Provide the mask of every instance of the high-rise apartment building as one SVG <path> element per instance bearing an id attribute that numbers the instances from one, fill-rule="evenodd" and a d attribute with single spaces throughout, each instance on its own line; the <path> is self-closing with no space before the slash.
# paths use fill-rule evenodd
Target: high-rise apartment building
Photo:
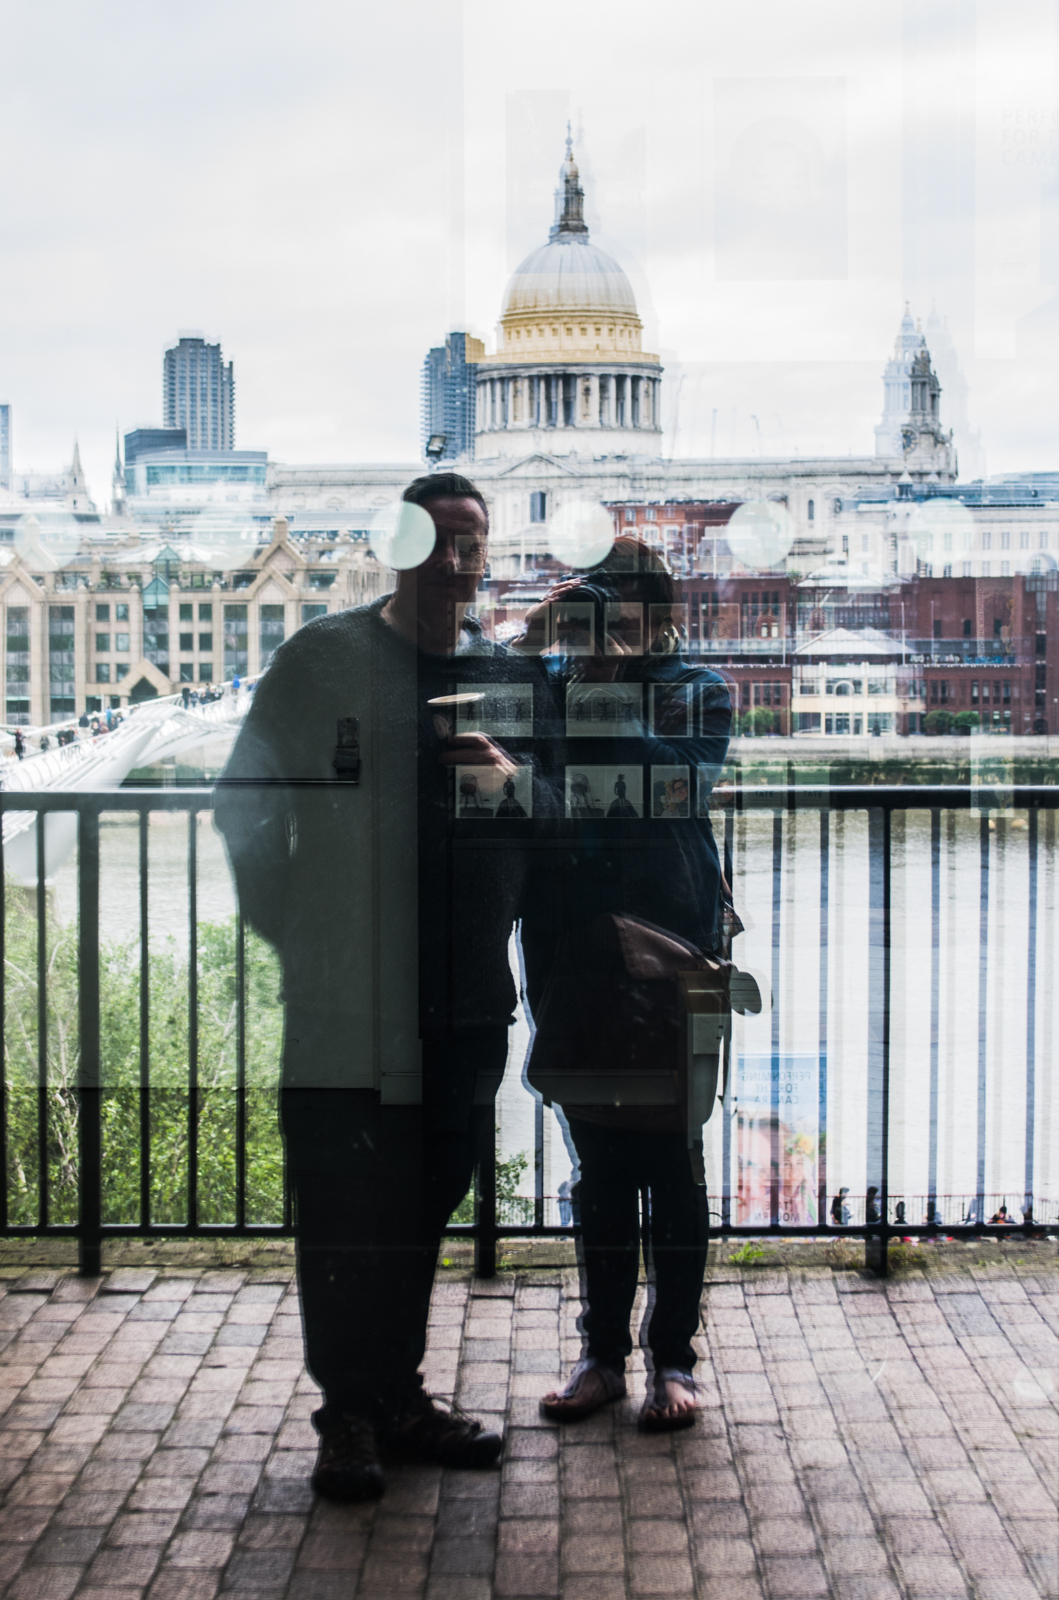
<path id="1" fill-rule="evenodd" d="M 9 489 L 11 485 L 11 409 L 9 404 L 4 403 L 0 405 L 0 488 Z"/>
<path id="2" fill-rule="evenodd" d="M 180 335 L 177 345 L 165 352 L 163 384 L 163 421 L 166 429 L 181 428 L 186 430 L 187 446 L 192 449 L 229 450 L 234 449 L 234 379 L 232 362 L 224 363 L 220 344 L 209 344 L 199 335 Z"/>
<path id="3" fill-rule="evenodd" d="M 422 445 L 424 453 L 437 460 L 453 460 L 474 453 L 476 384 L 477 366 L 485 357 L 484 343 L 462 331 L 448 334 L 445 345 L 431 349 L 425 358 L 422 376 L 422 406 L 421 411 Z"/>

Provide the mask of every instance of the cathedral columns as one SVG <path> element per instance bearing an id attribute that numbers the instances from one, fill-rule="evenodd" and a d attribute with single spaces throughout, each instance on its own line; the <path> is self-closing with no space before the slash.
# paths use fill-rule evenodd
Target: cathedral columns
<path id="1" fill-rule="evenodd" d="M 600 381 L 598 373 L 591 373 L 587 379 L 589 390 L 588 413 L 586 420 L 586 425 L 592 427 L 598 427 L 600 422 Z"/>

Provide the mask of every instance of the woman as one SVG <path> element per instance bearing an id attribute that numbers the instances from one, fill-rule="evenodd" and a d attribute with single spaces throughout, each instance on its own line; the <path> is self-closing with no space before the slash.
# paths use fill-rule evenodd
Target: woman
<path id="1" fill-rule="evenodd" d="M 546 657 L 558 696 L 586 682 L 640 684 L 646 721 L 614 726 L 613 738 L 581 735 L 575 712 L 567 722 L 564 774 L 556 774 L 556 791 L 567 795 L 561 835 L 549 869 L 537 872 L 521 922 L 528 997 L 535 1016 L 547 1014 L 549 976 L 569 986 L 571 967 L 590 946 L 600 919 L 616 914 L 639 918 L 709 953 L 723 944 L 722 874 L 705 803 L 725 758 L 732 714 L 727 688 L 718 674 L 689 664 L 675 620 L 674 583 L 662 560 L 639 541 L 621 537 L 606 560 L 579 579 L 557 587 L 545 605 L 576 595 L 596 608 L 593 655 L 560 652 Z M 689 1130 L 677 1105 L 576 1105 L 564 1108 L 581 1173 L 574 1192 L 582 1271 L 584 1355 L 564 1389 L 544 1395 L 541 1409 L 554 1420 L 576 1421 L 626 1394 L 625 1365 L 633 1347 L 629 1323 L 639 1277 L 641 1193 L 649 1197 L 643 1246 L 649 1270 L 651 1304 L 646 1333 L 651 1372 L 640 1425 L 652 1431 L 690 1426 L 695 1419 L 694 1347 L 708 1243 L 707 1197 L 689 1158 Z M 630 798 L 654 791 L 648 766 L 668 768 L 665 815 L 657 817 Z M 606 762 L 607 810 L 587 805 L 591 763 Z M 527 619 L 526 640 L 545 638 L 544 608 Z M 692 813 L 686 773 L 697 773 L 698 815 Z M 637 607 L 641 608 L 642 633 L 627 624 Z M 616 631 L 607 624 L 616 617 L 625 625 Z"/>

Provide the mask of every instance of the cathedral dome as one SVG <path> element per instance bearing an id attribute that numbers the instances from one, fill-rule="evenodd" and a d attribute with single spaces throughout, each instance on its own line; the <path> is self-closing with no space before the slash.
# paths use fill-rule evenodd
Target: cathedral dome
<path id="1" fill-rule="evenodd" d="M 642 326 L 630 282 L 617 261 L 589 241 L 589 231 L 583 217 L 583 193 L 568 134 L 566 158 L 561 167 L 554 222 L 547 242 L 527 256 L 513 274 L 505 293 L 499 326 L 497 360 L 525 362 L 641 358 L 656 363 L 657 357 L 643 355 L 641 348 Z"/>
<path id="2" fill-rule="evenodd" d="M 507 285 L 499 324 L 496 354 L 476 363 L 475 422 L 476 446 L 497 455 L 527 454 L 533 450 L 566 453 L 657 455 L 661 441 L 659 393 L 662 370 L 657 355 L 642 351 L 643 330 L 630 280 L 612 257 L 591 243 L 583 214 L 584 200 L 568 125 L 566 158 L 560 169 L 554 218 L 547 242 L 525 257 Z"/>
<path id="3" fill-rule="evenodd" d="M 502 318 L 578 314 L 638 318 L 635 300 L 629 280 L 617 262 L 581 235 L 563 235 L 535 250 L 520 264 L 508 284 L 502 308 Z"/>

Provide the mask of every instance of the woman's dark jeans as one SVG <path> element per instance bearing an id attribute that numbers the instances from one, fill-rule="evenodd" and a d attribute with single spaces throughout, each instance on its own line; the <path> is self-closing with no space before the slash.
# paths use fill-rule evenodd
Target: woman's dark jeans
<path id="1" fill-rule="evenodd" d="M 573 1192 L 576 1221 L 580 1221 L 579 1255 L 585 1308 L 581 1325 L 587 1341 L 586 1355 L 610 1367 L 622 1369 L 633 1347 L 630 1324 L 639 1274 L 641 1190 L 649 1193 L 644 1243 L 649 1282 L 649 1315 L 645 1336 L 655 1370 L 666 1366 L 691 1371 L 697 1359 L 691 1342 L 699 1328 L 700 1302 L 708 1248 L 708 1206 L 705 1188 L 694 1181 L 685 1135 L 609 1127 L 567 1116 L 582 1175 Z"/>

